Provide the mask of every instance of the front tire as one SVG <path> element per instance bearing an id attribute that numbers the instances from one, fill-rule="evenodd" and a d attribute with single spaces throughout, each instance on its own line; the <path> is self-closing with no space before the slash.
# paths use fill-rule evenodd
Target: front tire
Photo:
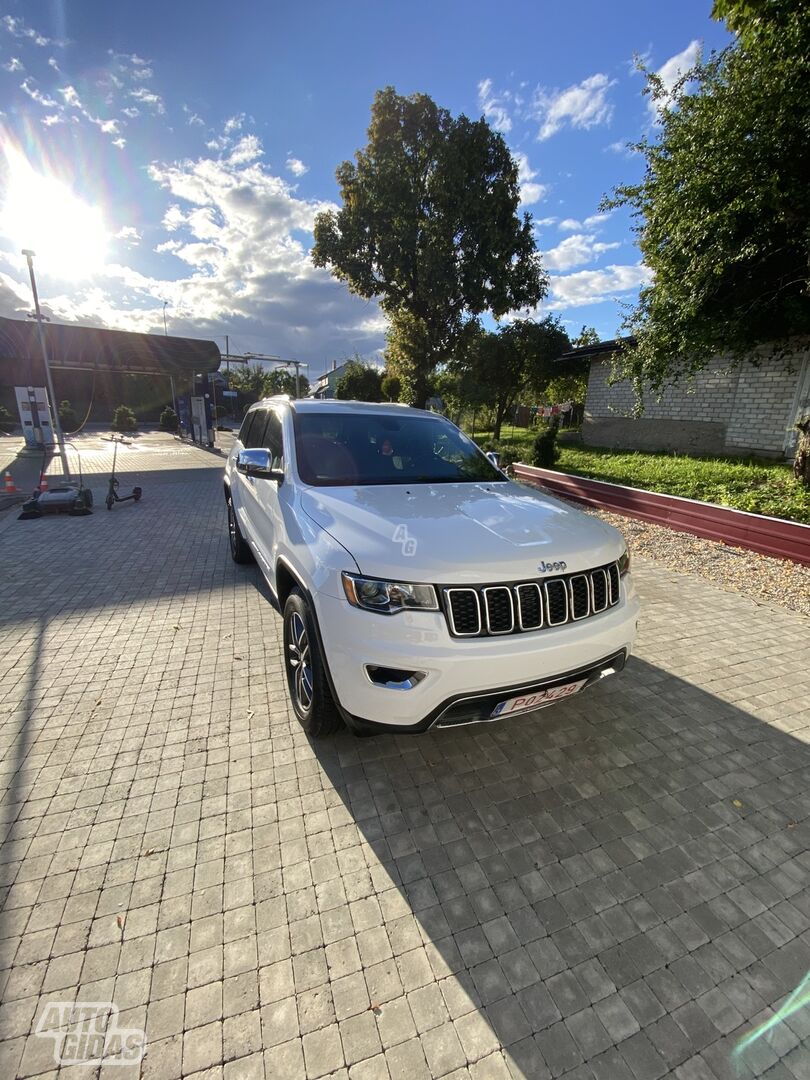
<path id="1" fill-rule="evenodd" d="M 313 738 L 322 738 L 337 731 L 342 723 L 329 688 L 323 659 L 314 627 L 314 617 L 301 590 L 294 588 L 289 595 L 284 606 L 283 623 L 284 664 L 289 696 L 294 711 L 304 731 Z"/>
<path id="2" fill-rule="evenodd" d="M 251 562 L 253 558 L 251 549 L 242 535 L 230 494 L 226 496 L 228 520 L 229 544 L 232 560 L 238 564 L 246 564 Z"/>

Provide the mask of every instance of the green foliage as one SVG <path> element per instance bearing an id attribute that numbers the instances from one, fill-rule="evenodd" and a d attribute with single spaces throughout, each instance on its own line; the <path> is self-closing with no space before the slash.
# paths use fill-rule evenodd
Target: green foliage
<path id="1" fill-rule="evenodd" d="M 16 424 L 16 422 L 12 415 L 6 407 L 0 404 L 0 430 L 10 431 Z"/>
<path id="2" fill-rule="evenodd" d="M 533 453 L 533 464 L 538 467 L 552 469 L 560 456 L 560 449 L 557 443 L 557 438 L 559 427 L 558 417 L 553 417 L 548 425 L 541 430 L 534 440 Z"/>
<path id="3" fill-rule="evenodd" d="M 476 334 L 468 336 L 453 363 L 454 370 L 466 375 L 470 386 L 477 388 L 478 398 L 495 408 L 494 438 L 499 440 L 503 421 L 522 393 L 526 393 L 535 398 L 542 396 L 548 383 L 560 371 L 556 361 L 571 345 L 558 317 L 550 315 L 539 321 L 517 320 L 495 333 L 485 331 L 479 328 Z"/>
<path id="4" fill-rule="evenodd" d="M 395 375 L 386 373 L 381 380 L 381 389 L 383 399 L 389 402 L 399 402 L 402 387 L 400 379 Z"/>
<path id="5" fill-rule="evenodd" d="M 132 409 L 127 406 L 122 404 L 115 409 L 112 422 L 112 430 L 123 433 L 136 431 L 138 426 L 136 417 Z"/>
<path id="6" fill-rule="evenodd" d="M 295 372 L 287 369 L 277 368 L 266 373 L 264 392 L 265 396 L 271 396 L 285 394 L 293 398 L 306 396 L 309 390 L 309 381 L 303 374 L 299 374 L 300 395 L 297 391 Z"/>
<path id="7" fill-rule="evenodd" d="M 565 445 L 561 449 L 559 470 L 639 488 L 696 499 L 751 512 L 789 519 L 810 524 L 810 494 L 793 475 L 789 464 L 752 459 L 691 457 L 679 454 L 630 452 Z"/>
<path id="8" fill-rule="evenodd" d="M 75 412 L 69 400 L 65 399 L 60 402 L 58 409 L 60 423 L 63 431 L 68 432 L 74 431 L 77 425 L 77 420 Z"/>
<path id="9" fill-rule="evenodd" d="M 257 401 L 265 397 L 285 394 L 296 398 L 296 381 L 294 372 L 281 368 L 268 369 L 258 361 L 246 365 L 232 368 L 230 376 L 230 388 L 236 390 L 250 401 Z M 302 374 L 300 378 L 300 397 L 306 396 L 309 389 L 309 380 Z"/>
<path id="10" fill-rule="evenodd" d="M 583 325 L 578 335 L 571 340 L 572 348 L 578 348 L 586 346 L 599 344 L 601 338 L 595 328 Z"/>
<path id="11" fill-rule="evenodd" d="M 654 276 L 625 325 L 638 341 L 619 356 L 620 372 L 659 389 L 671 379 L 696 372 L 719 352 L 739 362 L 758 345 L 772 342 L 780 352 L 797 347 L 810 336 L 810 305 L 807 298 L 810 233 L 810 25 L 806 4 L 781 0 L 727 0 L 714 7 L 742 35 L 731 47 L 701 64 L 678 84 L 671 99 L 657 74 L 648 73 L 648 92 L 662 107 L 658 139 L 637 144 L 647 166 L 641 183 L 619 187 L 606 205 L 631 207 L 638 220 L 639 247 Z"/>
<path id="12" fill-rule="evenodd" d="M 729 29 L 737 34 L 745 45 L 752 44 L 762 31 L 768 32 L 771 27 L 786 24 L 793 15 L 806 10 L 806 0 L 715 0 L 712 11 L 712 17 L 716 20 L 725 21 Z"/>
<path id="13" fill-rule="evenodd" d="M 170 406 L 166 406 L 161 413 L 159 423 L 162 430 L 175 433 L 179 430 L 179 418 L 174 409 Z"/>
<path id="14" fill-rule="evenodd" d="M 252 402 L 267 396 L 266 390 L 268 371 L 258 362 L 231 367 L 230 382 L 231 388 L 236 390 Z"/>
<path id="15" fill-rule="evenodd" d="M 543 397 L 546 402 L 552 404 L 559 404 L 569 401 L 580 405 L 584 404 L 588 385 L 588 371 L 579 370 L 571 373 L 561 375 L 553 379 L 546 385 Z"/>
<path id="16" fill-rule="evenodd" d="M 347 362 L 336 384 L 335 395 L 337 399 L 373 402 L 379 402 L 383 400 L 382 381 L 382 374 L 379 368 L 356 358 Z"/>
<path id="17" fill-rule="evenodd" d="M 392 319 L 393 342 L 389 339 L 405 399 L 414 404 L 425 404 L 430 373 L 451 351 L 467 320 L 489 310 L 496 316 L 536 304 L 548 289 L 536 250 L 529 214 L 520 215 L 517 167 L 502 136 L 492 131 L 484 119 L 472 121 L 463 115 L 456 118 L 423 93 L 403 98 L 391 86 L 374 95 L 367 145 L 336 170 L 343 207 L 316 215 L 312 256 L 315 266 L 326 266 L 355 293 L 367 299 L 378 297 L 384 312 Z"/>

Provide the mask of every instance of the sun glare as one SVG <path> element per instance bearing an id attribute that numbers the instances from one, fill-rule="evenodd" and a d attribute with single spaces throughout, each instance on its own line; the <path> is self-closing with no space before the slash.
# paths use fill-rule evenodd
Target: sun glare
<path id="1" fill-rule="evenodd" d="M 37 173 L 18 149 L 6 148 L 6 183 L 0 210 L 0 233 L 14 245 L 16 254 L 26 247 L 36 252 L 38 272 L 68 280 L 87 277 L 101 269 L 104 259 L 107 237 L 100 209 L 83 202 L 59 179 Z"/>

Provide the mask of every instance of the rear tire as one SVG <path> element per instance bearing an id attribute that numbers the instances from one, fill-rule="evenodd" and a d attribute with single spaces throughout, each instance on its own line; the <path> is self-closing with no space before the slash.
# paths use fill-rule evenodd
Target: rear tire
<path id="1" fill-rule="evenodd" d="M 226 496 L 228 519 L 229 544 L 232 560 L 238 564 L 246 564 L 253 561 L 252 551 L 242 535 L 239 526 L 237 518 L 230 494 Z"/>
<path id="2" fill-rule="evenodd" d="M 321 738 L 332 734 L 342 726 L 342 721 L 334 702 L 326 676 L 324 663 L 314 625 L 314 618 L 306 599 L 300 589 L 294 587 L 284 605 L 283 624 L 284 663 L 290 700 L 294 711 L 304 731 L 313 738 Z"/>

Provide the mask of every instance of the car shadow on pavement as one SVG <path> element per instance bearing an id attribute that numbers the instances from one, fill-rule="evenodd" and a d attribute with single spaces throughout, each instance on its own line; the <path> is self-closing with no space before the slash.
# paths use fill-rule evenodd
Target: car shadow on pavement
<path id="1" fill-rule="evenodd" d="M 37 773 L 43 763 L 29 759 L 35 739 L 35 714 L 48 688 L 42 684 L 43 656 L 47 619 L 41 616 L 22 632 L 23 643 L 18 642 L 12 658 L 4 658 L 2 680 L 7 692 L 0 731 L 0 760 L 3 764 L 0 782 L 0 800 L 2 804 L 2 839 L 0 843 L 0 973 L 12 967 L 40 882 L 28 887 L 24 874 L 19 873 L 25 860 L 30 860 L 26 868 L 36 877 L 37 854 L 50 855 L 49 839 L 35 837 L 36 826 L 27 821 L 24 811 Z M 5 979 L 0 979 L 0 987 L 5 987 Z M 0 1000 L 6 995 L 0 991 Z"/>
<path id="2" fill-rule="evenodd" d="M 810 1008 L 796 1009 L 735 1055 L 739 1039 L 772 1016 L 810 968 L 810 746 L 687 682 L 634 657 L 623 675 L 549 710 L 492 724 L 427 734 L 357 739 L 348 733 L 311 745 L 331 785 L 368 846 L 368 867 L 342 879 L 357 935 L 368 1001 L 381 1030 L 403 1023 L 419 1029 L 431 1076 L 442 1075 L 477 1059 L 502 1052 L 514 1076 L 660 1077 L 678 1068 L 677 1077 L 799 1076 L 810 1060 Z M 332 866 L 311 864 L 315 889 L 337 896 Z"/>

